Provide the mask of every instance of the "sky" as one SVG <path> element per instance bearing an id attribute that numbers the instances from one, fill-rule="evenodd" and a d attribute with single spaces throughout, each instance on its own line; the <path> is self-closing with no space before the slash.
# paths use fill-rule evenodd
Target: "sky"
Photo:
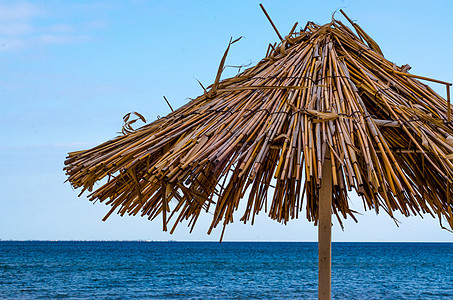
<path id="1" fill-rule="evenodd" d="M 150 222 L 146 218 L 112 215 L 105 223 L 101 220 L 110 208 L 102 204 L 89 202 L 85 194 L 78 198 L 79 192 L 72 189 L 62 169 L 67 152 L 91 148 L 118 135 L 122 126 L 122 118 L 127 112 L 138 111 L 150 122 L 171 112 L 162 97 L 166 96 L 173 107 L 180 107 L 203 92 L 197 80 L 207 86 L 214 81 L 218 66 L 230 38 L 245 37 L 230 49 L 226 65 L 256 64 L 265 54 L 269 43 L 277 42 L 278 38 L 260 9 L 257 1 L 0 1 L 0 137 L 0 239 L 7 240 L 219 240 L 221 227 L 207 235 L 211 215 L 202 216 L 191 234 L 185 224 L 180 224 L 173 235 L 162 231 L 161 221 Z M 453 82 L 451 17 L 453 13 L 453 0 L 414 1 L 362 1 L 358 0 L 302 1 L 261 1 L 264 5 L 282 35 L 286 35 L 297 21 L 302 28 L 308 20 L 322 25 L 331 21 L 333 13 L 340 7 L 379 44 L 386 58 L 398 65 L 411 64 L 411 73 Z M 357 223 L 346 219 L 344 232 L 334 219 L 332 241 L 453 241 L 453 234 L 441 229 L 438 221 L 428 216 L 424 218 L 398 216 L 399 227 L 385 214 L 376 216 L 374 211 L 364 211 L 362 202 L 355 194 L 351 194 L 351 207 L 361 213 Z M 227 226 L 224 241 L 317 241 L 317 228 L 303 218 L 281 225 L 261 213 L 254 226 L 237 222 Z M 429 83 L 432 88 L 445 98 L 445 87 Z M 236 69 L 230 68 L 223 73 L 224 78 L 235 75 Z M 346 23 L 342 15 L 336 12 L 335 17 Z"/>

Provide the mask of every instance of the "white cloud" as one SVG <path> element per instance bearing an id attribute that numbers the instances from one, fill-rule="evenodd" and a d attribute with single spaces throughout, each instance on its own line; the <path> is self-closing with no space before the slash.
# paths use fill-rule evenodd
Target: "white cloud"
<path id="1" fill-rule="evenodd" d="M 0 52 L 10 52 L 45 46 L 58 45 L 90 41 L 93 30 L 100 30 L 107 26 L 106 22 L 99 20 L 90 20 L 80 23 L 71 24 L 64 22 L 60 22 L 63 16 L 43 7 L 39 7 L 31 2 L 5 3 L 0 1 Z M 57 15 L 59 19 L 51 19 Z"/>
<path id="2" fill-rule="evenodd" d="M 0 2 L 0 44 L 5 48 L 4 44 L 8 45 L 8 48 L 17 48 L 17 44 L 23 44 L 18 41 L 18 37 L 33 33 L 35 29 L 31 23 L 32 19 L 43 14 L 42 10 L 30 3 L 22 2 L 5 4 Z"/>
<path id="3" fill-rule="evenodd" d="M 90 36 L 80 35 L 62 35 L 48 34 L 44 34 L 40 36 L 38 36 L 35 40 L 35 41 L 42 45 L 49 44 L 64 44 L 77 42 L 81 42 L 90 40 Z"/>
<path id="4" fill-rule="evenodd" d="M 56 24 L 54 25 L 53 25 L 48 28 L 49 30 L 50 31 L 56 33 L 72 33 L 76 30 L 75 29 L 73 26 L 66 24 Z"/>
<path id="5" fill-rule="evenodd" d="M 1 20 L 0 22 L 0 36 L 15 36 L 24 35 L 32 33 L 34 29 L 32 25 L 27 23 L 20 23 L 16 21 L 15 22 L 5 23 L 1 23 Z"/>
<path id="6" fill-rule="evenodd" d="M 34 17 L 47 14 L 45 12 L 33 4 L 28 2 L 20 2 L 6 3 L 0 2 L 0 22 L 18 21 L 20 20 L 25 21 L 29 20 Z"/>
<path id="7" fill-rule="evenodd" d="M 84 28 L 91 29 L 104 29 L 108 27 L 108 22 L 104 20 L 96 19 L 98 20 L 93 20 L 83 25 L 85 25 Z"/>

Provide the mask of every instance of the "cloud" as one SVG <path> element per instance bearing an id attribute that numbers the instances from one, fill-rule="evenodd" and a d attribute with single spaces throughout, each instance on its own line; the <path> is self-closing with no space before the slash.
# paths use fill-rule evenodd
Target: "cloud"
<path id="1" fill-rule="evenodd" d="M 6 3 L 0 2 L 0 22 L 17 21 L 26 21 L 34 17 L 38 16 L 45 15 L 45 12 L 34 4 L 25 2 L 20 2 Z"/>
<path id="2" fill-rule="evenodd" d="M 71 23 L 60 20 L 65 20 L 65 16 L 61 14 L 61 11 L 55 12 L 56 8 L 38 6 L 31 2 L 24 2 L 8 3 L 0 2 L 0 52 L 11 52 L 34 48 L 37 46 L 41 47 L 86 42 L 92 39 L 92 35 L 94 31 L 104 29 L 108 24 L 102 20 L 91 19 L 85 20 L 83 12 L 79 11 L 81 15 L 71 16 Z"/>
<path id="3" fill-rule="evenodd" d="M 49 44 L 65 44 L 69 43 L 82 42 L 90 40 L 90 36 L 80 35 L 62 35 L 48 34 L 44 34 L 40 36 L 38 36 L 35 40 L 36 42 L 42 45 Z"/>
<path id="4" fill-rule="evenodd" d="M 25 48 L 25 41 L 20 39 L 10 38 L 1 38 L 0 36 L 0 51 L 13 51 Z"/>
<path id="5" fill-rule="evenodd" d="M 54 24 L 56 25 L 49 26 L 48 30 L 51 32 L 58 33 L 71 33 L 75 32 L 75 28 L 73 26 L 66 24 Z"/>
<path id="6" fill-rule="evenodd" d="M 34 30 L 33 26 L 30 24 L 25 23 L 21 23 L 16 21 L 17 22 L 5 23 L 0 23 L 0 36 L 17 36 L 29 34 L 33 32 Z"/>

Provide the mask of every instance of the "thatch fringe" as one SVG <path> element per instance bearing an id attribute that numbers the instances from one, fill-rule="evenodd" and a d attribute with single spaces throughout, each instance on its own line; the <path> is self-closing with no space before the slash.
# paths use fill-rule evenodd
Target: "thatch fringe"
<path id="1" fill-rule="evenodd" d="M 106 217 L 116 210 L 120 214 L 141 215 L 153 219 L 162 213 L 164 231 L 170 219 L 175 219 L 171 232 L 179 222 L 187 219 L 192 227 L 201 212 L 213 209 L 213 219 L 209 232 L 221 222 L 225 225 L 231 222 L 242 198 L 247 202 L 240 221 L 247 222 L 265 208 L 271 218 L 284 223 L 293 218 L 297 218 L 304 207 L 307 220 L 316 222 L 318 215 L 318 198 L 323 162 L 328 151 L 332 159 L 333 195 L 332 211 L 340 221 L 355 213 L 349 207 L 348 192 L 354 190 L 362 197 L 365 209 L 383 210 L 391 216 L 398 210 L 405 216 L 427 214 L 444 218 L 453 226 L 451 194 L 453 174 L 453 129 L 448 102 L 409 74 L 407 66 L 398 67 L 384 58 L 377 44 L 357 25 L 353 24 L 358 36 L 339 21 L 320 26 L 310 22 L 299 32 L 292 31 L 279 45 L 269 45 L 268 54 L 259 63 L 234 77 L 219 81 L 230 43 L 222 61 L 216 80 L 207 92 L 167 116 L 89 150 L 69 153 L 64 169 L 73 187 L 91 191 L 95 182 L 108 177 L 107 182 L 90 194 L 90 199 L 103 202 L 113 207 Z"/>

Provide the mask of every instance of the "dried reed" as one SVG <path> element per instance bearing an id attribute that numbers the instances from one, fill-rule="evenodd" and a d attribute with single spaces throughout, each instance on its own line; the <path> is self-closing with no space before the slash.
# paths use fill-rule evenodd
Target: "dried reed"
<path id="1" fill-rule="evenodd" d="M 125 134 L 91 149 L 69 153 L 64 169 L 73 187 L 91 191 L 90 200 L 103 202 L 112 207 L 105 219 L 116 210 L 120 214 L 141 215 L 153 219 L 162 214 L 164 231 L 173 218 L 172 233 L 178 223 L 187 220 L 192 228 L 201 212 L 213 208 L 213 219 L 209 232 L 222 221 L 224 226 L 233 221 L 233 214 L 243 197 L 247 203 L 240 221 L 247 222 L 265 208 L 271 218 L 286 223 L 305 209 L 307 220 L 316 222 L 318 215 L 318 198 L 323 162 L 327 152 L 332 159 L 333 211 L 339 221 L 355 214 L 349 207 L 348 192 L 354 190 L 362 197 L 365 209 L 383 210 L 391 216 L 398 210 L 405 216 L 427 214 L 445 218 L 453 228 L 452 204 L 451 200 L 453 172 L 453 127 L 451 123 L 449 103 L 416 78 L 430 79 L 409 74 L 407 65 L 400 67 L 385 59 L 378 45 L 356 24 L 352 23 L 358 35 L 336 19 L 328 24 L 320 26 L 310 22 L 299 32 L 292 31 L 277 45 L 269 45 L 267 55 L 259 63 L 234 77 L 221 81 L 220 77 L 231 42 L 223 58 L 215 81 L 204 94 L 166 116 L 132 132 L 128 126 Z M 109 179 L 92 193 L 94 183 L 104 178 Z M 272 199 L 268 200 L 269 190 L 273 190 Z"/>

